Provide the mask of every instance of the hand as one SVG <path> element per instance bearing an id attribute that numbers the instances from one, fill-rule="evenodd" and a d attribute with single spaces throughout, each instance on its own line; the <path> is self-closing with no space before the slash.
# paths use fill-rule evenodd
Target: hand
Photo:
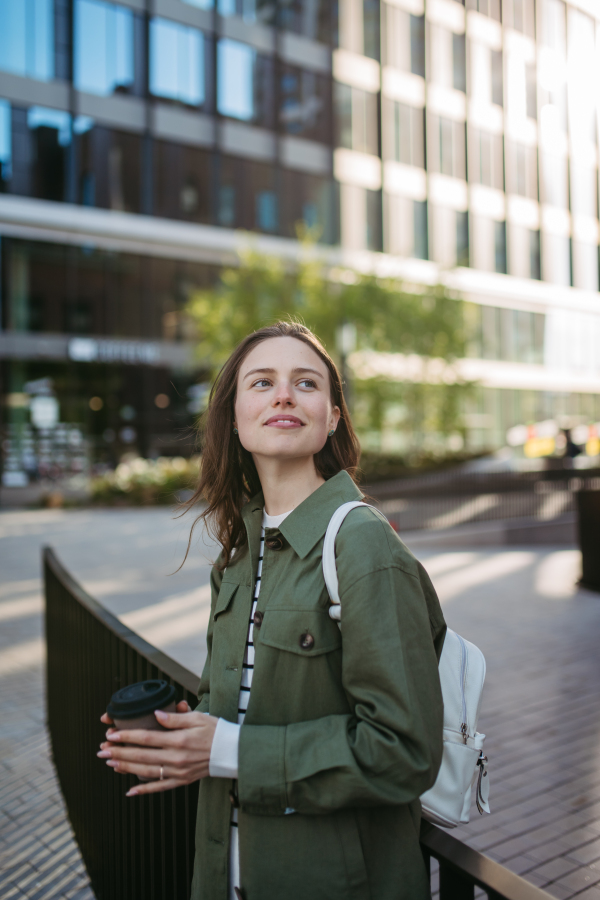
<path id="1" fill-rule="evenodd" d="M 119 731 L 113 727 L 108 729 L 106 742 L 102 743 L 98 757 L 106 759 L 108 765 L 120 774 L 132 774 L 153 780 L 137 785 L 128 792 L 127 796 L 160 792 L 191 783 L 209 775 L 210 752 L 218 718 L 202 713 L 192 712 L 188 704 L 183 701 L 177 707 L 177 713 L 170 714 L 159 711 L 155 713 L 157 720 L 170 731 L 127 730 Z M 100 719 L 106 724 L 113 724 L 109 716 L 105 714 Z M 163 780 L 159 780 L 162 766 Z"/>

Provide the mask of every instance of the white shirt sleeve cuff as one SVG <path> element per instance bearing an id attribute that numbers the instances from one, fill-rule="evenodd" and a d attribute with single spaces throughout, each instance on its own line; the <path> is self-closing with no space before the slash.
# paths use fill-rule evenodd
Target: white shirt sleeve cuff
<path id="1" fill-rule="evenodd" d="M 209 773 L 211 777 L 238 779 L 238 754 L 240 730 L 241 726 L 223 719 L 219 717 L 213 739 L 209 762 Z"/>

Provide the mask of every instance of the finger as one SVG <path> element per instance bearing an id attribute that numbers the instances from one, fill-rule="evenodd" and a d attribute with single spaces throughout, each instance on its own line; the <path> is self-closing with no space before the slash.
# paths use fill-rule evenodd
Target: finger
<path id="1" fill-rule="evenodd" d="M 144 783 L 136 786 L 126 793 L 126 797 L 132 797 L 140 795 L 149 794 L 166 791 L 182 786 L 183 782 L 180 781 L 174 778 L 166 779 Z"/>
<path id="2" fill-rule="evenodd" d="M 138 746 L 160 747 L 173 746 L 173 742 L 177 737 L 176 733 L 170 733 L 163 731 L 152 731 L 141 729 L 134 730 L 125 730 L 108 733 L 107 737 L 110 742 L 110 746 L 118 746 L 122 743 Z"/>
<path id="3" fill-rule="evenodd" d="M 112 747 L 97 753 L 99 758 L 138 763 L 157 766 L 169 764 L 170 765 L 176 765 L 181 760 L 182 755 L 162 748 L 152 749 L 145 749 L 141 747 L 123 746 Z"/>
<path id="4" fill-rule="evenodd" d="M 176 707 L 178 713 L 183 713 L 192 712 L 191 708 L 188 703 L 184 700 L 179 702 Z"/>
<path id="5" fill-rule="evenodd" d="M 116 773 L 122 775 L 126 774 L 135 775 L 147 781 L 151 781 L 160 780 L 160 776 L 161 766 L 156 764 L 149 765 L 138 762 L 119 760 L 108 760 L 107 765 Z M 171 777 L 175 777 L 175 773 L 171 770 Z M 163 774 L 166 769 L 163 765 Z"/>
<path id="6" fill-rule="evenodd" d="M 113 725 L 114 723 L 112 718 L 106 713 L 104 713 L 99 720 L 105 724 Z"/>
<path id="7" fill-rule="evenodd" d="M 208 721 L 211 717 L 204 713 L 195 712 L 181 713 L 166 713 L 160 710 L 155 711 L 156 719 L 166 728 L 176 729 L 189 728 L 208 725 Z"/>

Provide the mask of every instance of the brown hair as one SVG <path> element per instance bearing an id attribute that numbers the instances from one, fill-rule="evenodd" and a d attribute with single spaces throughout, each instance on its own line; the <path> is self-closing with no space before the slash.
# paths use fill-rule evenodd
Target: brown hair
<path id="1" fill-rule="evenodd" d="M 203 443 L 200 479 L 195 493 L 183 507 L 186 512 L 200 500 L 206 501 L 207 507 L 192 524 L 188 552 L 195 526 L 203 519 L 209 531 L 222 547 L 219 568 L 224 569 L 228 564 L 234 550 L 243 546 L 246 541 L 246 533 L 241 514 L 242 505 L 262 489 L 251 453 L 243 448 L 239 439 L 234 434 L 234 408 L 239 370 L 248 353 L 258 344 L 270 338 L 293 337 L 310 346 L 322 360 L 329 371 L 332 403 L 340 409 L 341 415 L 335 433 L 314 457 L 317 471 L 325 480 L 345 469 L 354 480 L 360 454 L 359 443 L 353 428 L 343 394 L 341 376 L 334 362 L 316 336 L 305 326 L 294 321 L 280 321 L 273 325 L 259 329 L 242 340 L 219 372 L 211 390 L 208 407 L 202 419 Z"/>

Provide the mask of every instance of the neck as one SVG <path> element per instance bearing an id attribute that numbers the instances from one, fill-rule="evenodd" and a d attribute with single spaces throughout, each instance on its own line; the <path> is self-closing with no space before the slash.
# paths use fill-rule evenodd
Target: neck
<path id="1" fill-rule="evenodd" d="M 323 484 L 324 480 L 316 470 L 313 457 L 285 460 L 261 457 L 253 454 L 265 501 L 265 509 L 268 515 L 276 516 L 290 511 L 296 507 Z"/>

